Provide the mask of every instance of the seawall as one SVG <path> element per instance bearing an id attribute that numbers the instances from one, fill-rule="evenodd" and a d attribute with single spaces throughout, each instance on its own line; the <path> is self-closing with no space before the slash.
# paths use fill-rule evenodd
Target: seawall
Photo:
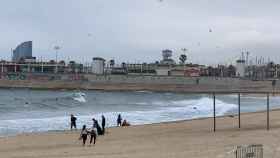
<path id="1" fill-rule="evenodd" d="M 277 81 L 276 87 L 272 87 L 272 81 L 258 81 L 246 80 L 238 78 L 226 78 L 204 77 L 187 77 L 177 76 L 179 77 L 171 76 L 133 76 L 115 75 L 103 76 L 88 74 L 58 74 L 60 75 L 52 74 L 22 74 L 18 73 L 16 74 L 1 74 L 0 81 L 0 88 L 21 88 L 44 89 L 80 89 L 97 90 L 120 91 L 126 91 L 128 90 L 139 91 L 143 90 L 154 91 L 187 92 L 205 92 L 210 91 L 223 92 L 246 91 L 261 92 L 265 91 L 274 92 L 280 92 L 280 85 Z"/>

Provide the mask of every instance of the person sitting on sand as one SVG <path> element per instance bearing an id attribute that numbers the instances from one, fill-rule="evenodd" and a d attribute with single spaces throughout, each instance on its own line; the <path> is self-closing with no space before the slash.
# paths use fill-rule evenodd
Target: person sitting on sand
<path id="1" fill-rule="evenodd" d="M 84 147 L 87 139 L 88 132 L 89 133 L 87 129 L 86 130 L 86 125 L 83 125 L 82 132 L 81 130 L 80 138 L 78 139 L 82 139 L 83 143 L 83 145 Z"/>
<path id="2" fill-rule="evenodd" d="M 95 129 L 96 128 L 92 128 L 89 132 L 90 136 L 90 145 L 92 144 L 92 140 L 94 145 L 96 143 L 96 139 L 97 135 Z"/>
<path id="3" fill-rule="evenodd" d="M 117 120 L 117 126 L 122 126 L 122 119 L 121 114 L 119 114 Z"/>
<path id="4" fill-rule="evenodd" d="M 122 126 L 130 126 L 130 123 L 125 120 L 127 119 L 125 119 L 122 124 Z"/>
<path id="5" fill-rule="evenodd" d="M 76 125 L 76 121 L 77 119 L 72 113 L 71 115 L 70 123 L 71 125 L 71 129 L 72 131 L 73 127 L 76 129 L 77 129 Z"/>

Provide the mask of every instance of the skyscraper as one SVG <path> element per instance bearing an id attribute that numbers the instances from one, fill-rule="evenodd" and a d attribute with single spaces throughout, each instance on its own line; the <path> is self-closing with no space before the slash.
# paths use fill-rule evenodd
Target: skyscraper
<path id="1" fill-rule="evenodd" d="M 22 60 L 29 59 L 33 59 L 32 54 L 32 41 L 26 41 L 28 42 L 24 42 L 17 46 L 16 49 L 13 50 L 13 54 L 12 61 L 14 62 L 18 62 Z"/>

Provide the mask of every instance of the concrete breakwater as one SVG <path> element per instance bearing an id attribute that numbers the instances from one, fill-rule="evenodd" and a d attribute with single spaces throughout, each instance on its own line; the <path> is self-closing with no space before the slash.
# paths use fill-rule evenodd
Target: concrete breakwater
<path id="1" fill-rule="evenodd" d="M 188 92 L 218 91 L 269 91 L 280 92 L 280 85 L 277 81 L 274 87 L 272 85 L 272 81 L 255 81 L 236 78 L 226 78 L 204 77 L 161 76 L 147 76 L 113 75 L 101 76 L 90 74 L 43 74 L 14 73 L 10 74 L 0 74 L 0 87 L 5 88 L 22 88 L 45 89 L 78 89 L 101 90 L 133 90 L 138 91 L 142 90 L 157 91 Z"/>

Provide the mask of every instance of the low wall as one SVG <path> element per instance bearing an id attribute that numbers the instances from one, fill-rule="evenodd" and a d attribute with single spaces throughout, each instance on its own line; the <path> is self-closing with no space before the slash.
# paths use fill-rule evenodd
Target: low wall
<path id="1" fill-rule="evenodd" d="M 0 74 L 0 87 L 5 88 L 15 87 L 22 88 L 47 89 L 81 89 L 104 90 L 140 90 L 163 91 L 186 92 L 213 91 L 272 91 L 273 89 L 271 81 L 257 81 L 245 80 L 237 78 L 231 78 L 195 77 L 184 77 L 162 76 L 129 76 L 119 75 L 101 76 L 89 74 L 58 74 L 60 75 L 52 74 Z M 277 81 L 274 91 L 280 91 L 280 85 Z"/>

